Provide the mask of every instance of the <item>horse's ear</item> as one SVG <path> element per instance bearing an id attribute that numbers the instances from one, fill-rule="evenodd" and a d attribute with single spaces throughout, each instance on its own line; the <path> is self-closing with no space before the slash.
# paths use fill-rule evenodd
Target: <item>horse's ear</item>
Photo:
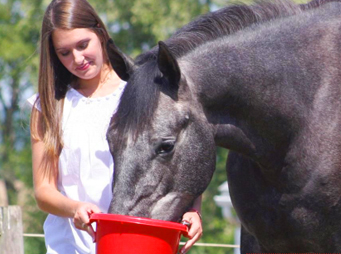
<path id="1" fill-rule="evenodd" d="M 159 69 L 164 76 L 164 77 L 168 79 L 172 85 L 174 85 L 178 86 L 180 81 L 181 75 L 180 69 L 176 60 L 164 42 L 160 41 L 158 44 L 159 48 L 158 57 L 158 65 Z"/>
<path id="2" fill-rule="evenodd" d="M 124 81 L 128 81 L 130 74 L 129 74 L 133 68 L 134 64 L 134 61 L 127 55 L 122 52 L 114 43 L 112 39 L 109 39 L 106 46 L 109 59 L 112 66 L 117 75 Z"/>

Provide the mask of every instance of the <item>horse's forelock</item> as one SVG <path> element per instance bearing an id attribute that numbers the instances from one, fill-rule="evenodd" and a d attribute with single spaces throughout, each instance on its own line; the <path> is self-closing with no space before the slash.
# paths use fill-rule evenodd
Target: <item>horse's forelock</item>
<path id="1" fill-rule="evenodd" d="M 162 74 L 159 72 L 156 61 L 150 61 L 136 69 L 132 76 L 129 80 L 122 95 L 119 106 L 111 121 L 110 128 L 120 135 L 115 135 L 115 145 L 123 144 L 124 138 L 129 136 L 134 139 L 143 131 L 145 127 L 150 125 L 154 112 L 158 102 L 160 91 L 160 87 L 153 81 Z"/>

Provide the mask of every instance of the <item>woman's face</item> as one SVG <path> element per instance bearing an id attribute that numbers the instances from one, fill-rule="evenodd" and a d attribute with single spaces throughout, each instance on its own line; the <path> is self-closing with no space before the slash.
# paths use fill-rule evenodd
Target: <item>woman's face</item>
<path id="1" fill-rule="evenodd" d="M 52 34 L 52 39 L 55 50 L 58 57 L 61 62 L 69 71 L 80 79 L 89 80 L 99 77 L 102 67 L 104 63 L 103 56 L 103 52 L 101 42 L 98 37 L 94 32 L 89 29 L 83 28 L 79 28 L 75 29 L 69 30 L 58 29 L 54 30 Z"/>

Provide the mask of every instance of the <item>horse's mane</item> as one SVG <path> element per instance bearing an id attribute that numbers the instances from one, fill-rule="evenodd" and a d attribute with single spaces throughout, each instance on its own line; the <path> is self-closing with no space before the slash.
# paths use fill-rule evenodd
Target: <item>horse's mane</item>
<path id="1" fill-rule="evenodd" d="M 308 9 L 315 8 L 327 2 L 333 2 L 333 0 L 314 0 L 306 4 L 301 5 L 297 5 L 288 0 L 265 1 L 261 0 L 252 5 L 239 4 L 226 7 L 214 12 L 203 15 L 181 28 L 165 42 L 174 56 L 178 58 L 189 52 L 198 46 L 212 40 L 234 33 L 252 25 L 298 14 Z M 119 135 L 120 139 L 124 138 L 123 135 L 130 133 L 137 137 L 142 130 L 147 126 L 149 126 L 158 102 L 161 86 L 155 85 L 155 78 L 160 77 L 161 74 L 157 67 L 157 60 L 158 46 L 157 46 L 137 57 L 135 61 L 138 80 L 129 80 L 121 99 L 120 105 L 111 122 L 109 132 L 113 128 Z M 122 143 L 122 139 L 118 143 Z"/>
<path id="2" fill-rule="evenodd" d="M 240 4 L 235 4 L 218 10 L 214 12 L 210 12 L 199 17 L 181 28 L 177 31 L 168 39 L 165 42 L 170 50 L 176 58 L 180 57 L 200 45 L 217 38 L 231 34 L 257 23 L 259 23 L 297 14 L 305 10 L 318 7 L 326 2 L 336 1 L 334 0 L 314 0 L 306 4 L 298 5 L 288 0 L 275 0 L 271 1 L 259 0 L 252 5 Z M 156 58 L 158 50 L 158 45 L 150 50 L 140 55 L 136 59 L 136 64 L 140 65 L 147 61 L 149 61 Z"/>

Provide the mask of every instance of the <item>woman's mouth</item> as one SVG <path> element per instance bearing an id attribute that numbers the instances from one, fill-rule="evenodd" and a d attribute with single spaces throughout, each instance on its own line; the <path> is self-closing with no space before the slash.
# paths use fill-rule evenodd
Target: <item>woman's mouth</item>
<path id="1" fill-rule="evenodd" d="M 90 62 L 87 63 L 77 67 L 76 69 L 82 71 L 87 70 L 90 66 Z"/>

